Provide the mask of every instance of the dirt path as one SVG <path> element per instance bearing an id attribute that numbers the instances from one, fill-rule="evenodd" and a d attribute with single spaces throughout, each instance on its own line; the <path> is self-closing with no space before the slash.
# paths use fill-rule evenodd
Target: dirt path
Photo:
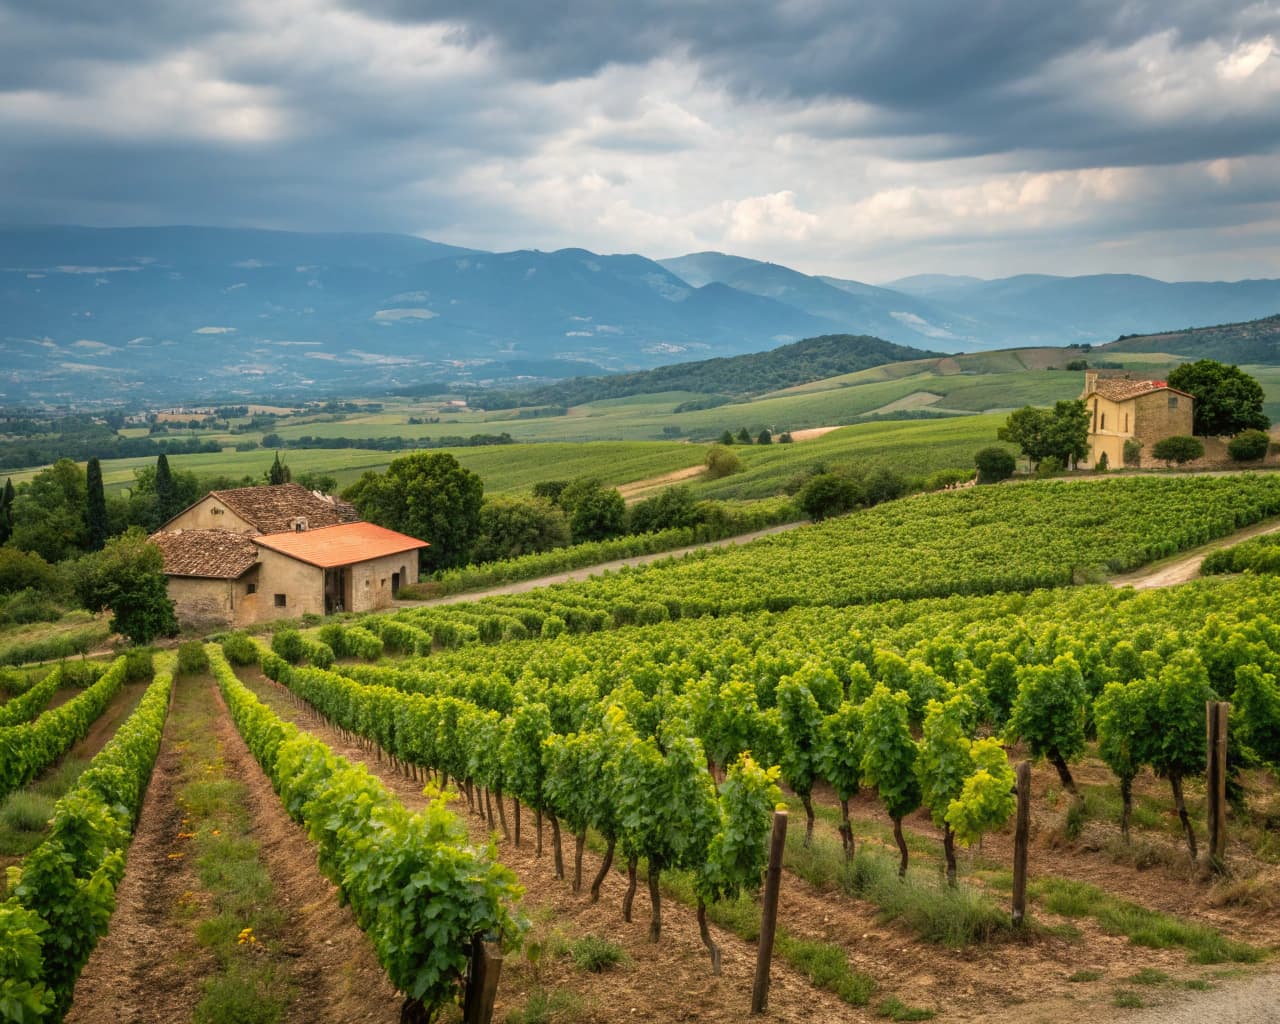
<path id="1" fill-rule="evenodd" d="M 475 590 L 424 600 L 399 600 L 394 602 L 394 608 L 404 608 L 451 604 L 474 601 L 485 597 L 518 594 L 559 583 L 580 581 L 628 566 L 641 565 L 667 559 L 677 559 L 694 552 L 748 543 L 762 537 L 808 525 L 808 521 L 798 521 L 765 528 L 754 532 L 662 552 L 619 559 L 561 573 L 484 589 Z"/>
<path id="2" fill-rule="evenodd" d="M 508 957 L 499 991 L 495 1022 L 522 1005 L 535 984 L 569 987 L 582 998 L 588 1021 L 700 1021 L 736 1024 L 747 1017 L 756 951 L 754 945 L 712 926 L 713 934 L 723 953 L 723 976 L 713 977 L 693 911 L 669 898 L 663 900 L 662 940 L 655 945 L 646 941 L 650 910 L 647 888 L 642 884 L 636 898 L 632 924 L 623 923 L 619 908 L 626 878 L 616 872 L 605 883 L 600 903 L 591 905 L 586 894 L 574 896 L 568 883 L 554 879 L 549 825 L 544 824 L 543 857 L 535 858 L 533 814 L 524 812 L 521 847 L 499 838 L 499 857 L 525 888 L 524 911 L 566 941 L 590 934 L 607 938 L 623 946 L 630 963 L 605 974 L 583 974 L 562 958 L 530 970 L 516 957 Z M 365 764 L 410 809 L 425 806 L 421 783 L 409 780 L 359 746 L 350 743 L 311 712 L 298 709 L 284 691 L 253 670 L 240 670 L 239 676 L 280 714 L 307 730 L 348 760 Z M 775 957 L 769 1001 L 770 1019 L 797 1024 L 834 1024 L 841 1021 L 874 1021 L 871 1009 L 857 1010 L 820 989 Z M 488 826 L 462 803 L 453 806 L 477 844 L 489 841 Z M 600 858 L 588 850 L 583 860 L 584 889 L 599 868 Z M 566 835 L 566 869 L 572 873 L 572 839 Z M 514 815 L 509 800 L 506 811 L 509 823 Z"/>
<path id="3" fill-rule="evenodd" d="M 1135 590 L 1166 587 L 1188 582 L 1199 576 L 1201 564 L 1210 553 L 1254 537 L 1280 531 L 1280 522 L 1272 519 L 1246 528 L 1177 556 L 1144 567 L 1134 572 L 1113 578 L 1110 582 L 1115 587 L 1132 586 Z"/>
<path id="4" fill-rule="evenodd" d="M 705 467 L 701 464 L 695 465 L 650 478 L 631 482 L 621 485 L 617 489 L 627 503 L 631 504 L 647 496 L 647 492 L 695 478 L 703 474 Z"/>
<path id="5" fill-rule="evenodd" d="M 105 1020 L 143 1024 L 165 1024 L 189 1019 L 203 992 L 203 981 L 217 969 L 211 954 L 196 942 L 189 918 L 194 905 L 197 915 L 200 889 L 193 866 L 186 858 L 169 856 L 180 848 L 183 812 L 175 798 L 183 780 L 172 715 L 144 804 L 109 928 L 82 974 L 68 1021 L 92 1024 Z M 228 775 L 246 785 L 254 835 L 273 882 L 277 900 L 288 917 L 285 965 L 295 997 L 286 1014 L 285 1021 L 392 1022 L 398 1019 L 400 1003 L 347 907 L 339 907 L 337 890 L 317 871 L 313 851 L 302 830 L 289 820 L 270 784 L 236 732 L 209 678 L 183 680 L 179 686 L 202 690 L 192 698 L 214 709 L 214 724 Z"/>

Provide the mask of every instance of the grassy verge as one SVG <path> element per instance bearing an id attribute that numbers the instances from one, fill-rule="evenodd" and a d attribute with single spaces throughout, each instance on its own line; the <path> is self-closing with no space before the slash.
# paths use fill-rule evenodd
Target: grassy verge
<path id="1" fill-rule="evenodd" d="M 11 794 L 0 803 L 0 857 L 23 857 L 42 842 L 57 801 L 73 787 L 89 762 L 78 758 L 64 758 L 62 762 L 44 777 Z"/>
<path id="2" fill-rule="evenodd" d="M 184 816 L 169 858 L 190 860 L 202 892 L 184 894 L 176 911 L 192 930 L 199 944 L 214 954 L 218 965 L 193 1013 L 195 1024 L 271 1024 L 281 1019 L 293 994 L 281 966 L 285 915 L 275 902 L 272 883 L 253 836 L 246 787 L 228 774 L 215 726 L 218 711 L 206 679 L 188 679 L 178 690 L 173 715 L 173 733 L 180 759 L 180 784 L 176 798 Z"/>
<path id="3" fill-rule="evenodd" d="M 1107 934 L 1127 936 L 1134 945 L 1160 949 L 1184 947 L 1194 962 L 1204 964 L 1227 963 L 1255 963 L 1265 958 L 1264 950 L 1228 938 L 1212 927 L 1190 922 L 1119 899 L 1088 883 L 1048 876 L 1034 879 L 1029 887 L 1029 894 L 1048 911 L 1069 918 L 1093 917 Z"/>

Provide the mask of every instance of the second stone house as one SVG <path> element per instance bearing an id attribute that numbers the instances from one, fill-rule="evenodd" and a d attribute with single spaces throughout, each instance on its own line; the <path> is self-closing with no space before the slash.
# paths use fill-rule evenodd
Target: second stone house
<path id="1" fill-rule="evenodd" d="M 1105 453 L 1110 468 L 1125 466 L 1125 442 L 1136 442 L 1147 456 L 1156 442 L 1171 436 L 1190 436 L 1193 432 L 1193 397 L 1187 393 L 1171 387 L 1163 380 L 1137 380 L 1128 375 L 1102 377 L 1095 371 L 1086 371 L 1082 397 L 1090 414 L 1089 457 L 1080 463 L 1080 468 L 1094 468 Z"/>
<path id="2" fill-rule="evenodd" d="M 368 611 L 390 606 L 396 590 L 418 580 L 418 552 L 428 543 L 361 520 L 352 504 L 292 484 L 214 491 L 167 522 L 150 538 L 163 554 L 170 595 L 182 624 L 203 629 L 236 627 L 272 619 L 349 611 Z"/>

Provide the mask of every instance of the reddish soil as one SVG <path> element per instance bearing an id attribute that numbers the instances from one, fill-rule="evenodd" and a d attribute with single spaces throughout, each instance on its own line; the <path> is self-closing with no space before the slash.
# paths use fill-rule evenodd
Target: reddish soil
<path id="1" fill-rule="evenodd" d="M 144 804 L 110 926 L 82 974 L 68 1022 L 126 1021 L 147 1024 L 187 1020 L 202 993 L 202 981 L 216 968 L 211 954 L 196 943 L 190 924 L 183 920 L 182 907 L 200 899 L 201 887 L 189 860 L 168 856 L 181 848 L 182 812 L 174 799 L 182 780 L 171 719 Z M 301 829 L 288 818 L 270 784 L 236 732 L 210 679 L 183 680 L 179 685 L 205 689 L 204 699 L 216 708 L 214 723 L 228 775 L 244 783 L 259 853 L 273 880 L 277 902 L 289 914 L 291 942 L 286 948 L 285 968 L 296 997 L 286 1013 L 286 1021 L 364 1022 L 397 1020 L 400 1003 L 348 908 L 339 906 L 337 890 L 316 868 L 313 850 Z"/>

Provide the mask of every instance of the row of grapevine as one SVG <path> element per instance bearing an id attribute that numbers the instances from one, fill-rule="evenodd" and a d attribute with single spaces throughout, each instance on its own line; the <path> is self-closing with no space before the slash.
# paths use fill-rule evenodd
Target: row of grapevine
<path id="1" fill-rule="evenodd" d="M 629 884 L 623 903 L 623 916 L 629 921 L 641 858 L 647 862 L 652 911 L 650 939 L 657 942 L 661 932 L 660 878 L 666 868 L 694 871 L 702 936 L 718 972 L 720 956 L 705 925 L 705 905 L 760 886 L 772 810 L 778 804 L 777 769 L 764 770 L 743 750 L 728 765 L 724 784 L 718 791 L 701 744 L 672 718 L 655 730 L 639 731 L 624 709 L 587 690 L 544 704 L 529 694 L 504 713 L 452 696 L 427 696 L 361 682 L 318 668 L 291 669 L 281 658 L 261 649 L 263 670 L 337 726 L 367 739 L 400 762 L 437 769 L 443 780 L 455 778 L 472 803 L 492 820 L 492 794 L 505 827 L 504 793 L 515 798 L 516 842 L 520 842 L 520 803 L 535 811 L 539 844 L 544 814 L 551 825 L 556 877 L 565 878 L 560 827 L 566 826 L 575 839 L 573 892 L 582 890 L 582 852 L 588 829 L 595 829 L 608 843 L 603 865 L 590 888 L 595 900 L 618 847 L 628 866 Z"/>
<path id="2" fill-rule="evenodd" d="M 456 999 L 467 965 L 469 945 L 476 934 L 500 935 L 509 944 L 524 927 L 511 909 L 521 893 L 511 873 L 494 859 L 494 851 L 477 849 L 468 844 L 464 827 L 438 797 L 420 813 L 409 813 L 363 766 L 350 764 L 323 744 L 280 719 L 237 679 L 220 646 L 206 646 L 211 668 L 237 728 L 277 790 L 290 816 L 305 826 L 316 847 L 319 866 L 340 889 L 393 984 L 406 996 L 406 1013 L 429 1019 L 436 1009 Z"/>
<path id="3" fill-rule="evenodd" d="M 1089 483 L 1060 483 L 990 487 L 919 496 L 755 542 L 743 547 L 703 553 L 676 563 L 635 567 L 588 581 L 464 604 L 402 611 L 393 619 L 431 635 L 435 645 L 448 648 L 479 641 L 492 643 L 567 633 L 584 634 L 615 626 L 807 606 L 839 607 L 904 599 L 1026 591 L 1068 585 L 1082 577 L 1128 570 L 1280 513 L 1280 478 L 1270 474 L 1234 477 L 1131 478 Z"/>
<path id="4" fill-rule="evenodd" d="M 121 657 L 95 682 L 75 698 L 31 721 L 0 728 L 0 798 L 29 782 L 84 736 L 126 682 L 128 667 L 126 658 Z"/>
<path id="5" fill-rule="evenodd" d="M 69 1006 L 77 977 L 107 927 L 115 902 L 115 892 L 124 870 L 125 854 L 160 745 L 169 703 L 176 655 L 157 655 L 154 679 L 136 709 L 80 776 L 74 788 L 57 802 L 46 840 L 27 856 L 20 869 L 11 869 L 9 896 L 0 906 L 0 1021 L 23 1024 L 61 1020 Z M 121 658 L 107 674 L 123 666 Z"/>
<path id="6" fill-rule="evenodd" d="M 58 666 L 24 693 L 0 706 L 0 728 L 6 727 L 29 721 L 41 713 L 64 683 L 63 666 Z"/>
<path id="7" fill-rule="evenodd" d="M 362 682 L 425 695 L 457 697 L 498 715 L 510 715 L 522 701 L 546 704 L 560 733 L 576 730 L 584 704 L 608 694 L 647 735 L 669 716 L 680 715 L 717 765 L 749 749 L 762 764 L 781 764 L 784 779 L 804 801 L 815 779 L 826 778 L 843 798 L 864 778 L 876 787 L 897 820 L 924 800 L 945 835 L 964 819 L 968 836 L 975 835 L 974 807 L 1000 789 L 990 749 L 973 743 L 979 724 L 1022 741 L 1057 767 L 1065 787 L 1075 789 L 1068 763 L 1083 751 L 1086 736 L 1097 730 L 1104 759 L 1118 743 L 1133 749 L 1112 764 L 1123 785 L 1144 764 L 1168 780 L 1183 821 L 1182 781 L 1204 769 L 1204 700 L 1233 699 L 1232 732 L 1245 755 L 1280 764 L 1280 596 L 1263 581 L 1248 577 L 1138 594 L 1106 588 L 901 603 L 820 612 L 807 610 L 719 619 L 713 637 L 700 622 L 684 621 L 581 638 L 438 655 L 388 666 L 342 666 L 339 671 Z M 849 720 L 880 685 L 901 704 L 902 725 L 893 727 L 901 764 L 863 771 Z M 950 753 L 930 752 L 930 712 L 951 702 L 964 693 L 963 734 L 950 731 Z M 1126 717 L 1129 739 L 1117 739 L 1116 693 L 1123 691 L 1146 710 Z M 832 715 L 843 719 L 844 739 L 823 753 L 820 723 Z M 952 813 L 951 804 L 970 776 L 984 770 L 992 779 Z M 917 755 L 951 781 L 934 785 L 910 769 Z M 924 733 L 923 746 L 910 747 L 912 731 Z M 991 816 L 999 817 L 999 801 L 991 800 Z"/>

